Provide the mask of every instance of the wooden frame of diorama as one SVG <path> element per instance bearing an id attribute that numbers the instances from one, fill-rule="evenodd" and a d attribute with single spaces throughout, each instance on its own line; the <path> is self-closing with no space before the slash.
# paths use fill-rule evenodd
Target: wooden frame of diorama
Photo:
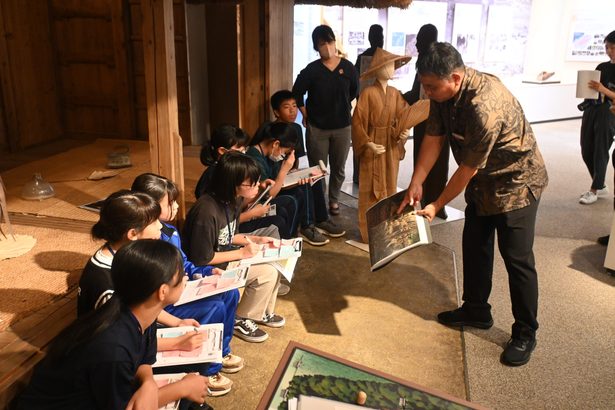
<path id="1" fill-rule="evenodd" d="M 292 362 L 297 352 L 302 351 L 345 366 L 373 377 L 378 377 L 395 384 L 427 395 L 447 402 L 451 405 L 444 408 L 450 408 L 485 409 L 485 407 L 455 397 L 449 394 L 413 383 L 394 376 L 359 364 L 294 341 L 290 341 L 286 348 L 278 365 L 257 407 L 257 410 L 265 410 L 269 409 L 276 396 L 281 396 L 285 389 L 281 385 L 283 379 L 287 372 L 293 371 L 294 366 Z M 412 404 L 407 404 L 408 408 L 412 408 Z M 370 407 L 367 402 L 365 406 Z M 405 407 L 396 407 L 400 409 Z"/>

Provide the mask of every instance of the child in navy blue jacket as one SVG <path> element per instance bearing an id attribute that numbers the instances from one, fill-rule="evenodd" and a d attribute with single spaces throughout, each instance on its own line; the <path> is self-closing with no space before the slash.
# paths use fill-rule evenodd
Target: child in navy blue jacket
<path id="1" fill-rule="evenodd" d="M 169 223 L 175 219 L 178 208 L 176 200 L 178 193 L 176 185 L 165 177 L 150 173 L 146 173 L 138 176 L 134 181 L 131 188 L 133 192 L 141 192 L 149 195 L 161 205 L 161 211 L 159 219 L 162 224 L 161 235 L 160 239 L 170 243 L 177 247 L 181 252 L 185 272 L 190 280 L 221 273 L 220 269 L 209 266 L 198 266 L 191 262 L 181 249 L 181 240 L 177 229 Z M 231 353 L 230 344 L 233 334 L 234 320 L 239 298 L 239 291 L 235 289 L 186 304 L 177 306 L 169 306 L 165 309 L 173 315 L 183 317 L 196 317 L 203 318 L 203 311 L 211 307 L 218 317 L 211 317 L 207 323 L 217 323 L 221 321 L 224 325 L 223 352 L 223 362 L 219 364 L 211 364 L 208 371 L 209 375 L 214 375 L 221 371 L 227 373 L 235 373 L 243 368 L 243 359 Z M 219 313 L 221 309 L 224 313 L 220 321 Z"/>

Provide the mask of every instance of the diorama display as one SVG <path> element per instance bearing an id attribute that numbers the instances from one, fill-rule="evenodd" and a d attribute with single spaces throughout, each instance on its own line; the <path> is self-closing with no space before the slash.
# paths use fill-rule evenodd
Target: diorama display
<path id="1" fill-rule="evenodd" d="M 428 409 L 478 409 L 482 407 L 448 395 L 416 384 L 299 343 L 291 341 L 288 345 L 272 378 L 257 407 L 258 410 L 283 410 L 297 408 L 305 409 L 303 403 L 308 402 L 306 409 L 315 408 L 324 409 L 351 408 L 350 404 L 358 404 L 365 408 L 400 410 L 417 408 Z"/>

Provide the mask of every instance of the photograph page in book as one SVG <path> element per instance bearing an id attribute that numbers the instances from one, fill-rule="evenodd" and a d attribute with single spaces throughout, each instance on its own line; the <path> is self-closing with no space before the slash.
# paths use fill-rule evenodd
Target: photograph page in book
<path id="1" fill-rule="evenodd" d="M 158 388 L 161 388 L 169 384 L 177 382 L 181 380 L 187 373 L 172 373 L 170 374 L 157 374 L 153 375 L 154 380 L 156 383 Z M 179 409 L 179 404 L 180 406 L 181 399 L 177 400 L 169 403 L 159 408 L 159 410 L 175 410 Z"/>
<path id="2" fill-rule="evenodd" d="M 184 290 L 180 298 L 175 304 L 175 306 L 181 305 L 227 291 L 245 286 L 247 278 L 248 270 L 248 266 L 237 266 L 237 267 L 223 271 L 221 275 L 215 275 L 206 276 L 200 279 L 188 281 Z"/>
<path id="3" fill-rule="evenodd" d="M 269 203 L 270 199 L 270 197 L 268 194 L 272 186 L 273 185 L 267 185 L 267 186 L 250 205 L 247 210 L 249 210 L 253 209 L 256 205 L 261 204 L 265 205 Z"/>
<path id="4" fill-rule="evenodd" d="M 261 249 L 257 254 L 250 258 L 242 259 L 241 261 L 241 265 L 249 265 L 270 262 L 288 259 L 292 257 L 300 257 L 302 253 L 302 238 L 292 238 L 286 239 L 275 240 L 267 244 L 262 245 Z"/>
<path id="5" fill-rule="evenodd" d="M 367 210 L 366 215 L 368 230 L 368 235 L 371 270 L 372 272 L 384 266 L 405 252 L 415 247 L 433 242 L 432 241 L 430 226 L 426 218 L 416 214 L 417 208 L 408 205 L 399 215 L 397 211 L 407 191 L 404 190 L 379 201 Z"/>
<path id="6" fill-rule="evenodd" d="M 100 211 L 105 200 L 106 199 L 102 199 L 97 201 L 85 204 L 78 206 L 78 208 L 88 210 L 93 212 L 100 213 Z"/>
<path id="7" fill-rule="evenodd" d="M 310 184 L 313 185 L 319 180 L 323 178 L 327 175 L 327 168 L 322 160 L 318 164 L 312 167 L 301 169 L 294 171 L 288 173 L 285 178 L 282 188 L 288 188 L 293 187 L 299 184 L 302 179 L 310 178 Z"/>
<path id="8" fill-rule="evenodd" d="M 151 367 L 161 367 L 178 365 L 214 362 L 222 362 L 223 327 L 222 323 L 202 325 L 200 327 L 186 326 L 157 329 L 157 338 L 167 338 L 180 337 L 191 332 L 197 332 L 202 334 L 203 338 L 203 343 L 200 347 L 191 351 L 186 351 L 178 350 L 157 352 L 156 361 Z"/>
<path id="9" fill-rule="evenodd" d="M 227 269 L 233 268 L 239 266 L 247 266 L 255 264 L 268 263 L 277 269 L 289 282 L 292 280 L 297 262 L 302 253 L 302 238 L 291 238 L 278 240 L 262 246 L 261 250 L 254 256 L 250 258 L 243 259 L 229 263 Z"/>
<path id="10" fill-rule="evenodd" d="M 269 263 L 278 270 L 286 279 L 290 283 L 294 275 L 294 271 L 299 257 L 291 257 L 284 260 L 280 260 Z"/>

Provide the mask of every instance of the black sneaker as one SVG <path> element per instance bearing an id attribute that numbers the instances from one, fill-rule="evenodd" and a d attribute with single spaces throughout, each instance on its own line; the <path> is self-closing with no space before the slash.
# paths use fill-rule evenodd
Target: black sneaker
<path id="1" fill-rule="evenodd" d="M 346 232 L 339 226 L 329 219 L 320 223 L 316 224 L 316 229 L 321 233 L 328 236 L 335 238 L 343 236 Z"/>
<path id="2" fill-rule="evenodd" d="M 531 354 L 536 345 L 536 339 L 528 340 L 524 340 L 513 338 L 511 338 L 508 342 L 501 355 L 500 359 L 503 364 L 510 366 L 520 366 L 526 364 L 530 360 Z"/>
<path id="3" fill-rule="evenodd" d="M 312 245 L 317 246 L 321 246 L 325 245 L 329 243 L 329 239 L 325 238 L 313 225 L 306 228 L 301 228 L 301 234 L 304 239 L 304 241 Z"/>
<path id="4" fill-rule="evenodd" d="M 437 317 L 438 322 L 444 325 L 452 327 L 461 327 L 465 326 L 469 327 L 473 327 L 481 329 L 490 329 L 493 325 L 493 320 L 490 314 L 480 318 L 475 315 L 470 314 L 468 311 L 461 308 L 455 310 L 439 313 Z"/>
<path id="5" fill-rule="evenodd" d="M 280 328 L 284 326 L 285 324 L 285 318 L 279 315 L 273 314 L 275 313 L 269 313 L 271 314 L 266 314 L 264 318 L 261 320 L 256 320 L 255 322 L 259 324 L 274 328 Z"/>
<path id="6" fill-rule="evenodd" d="M 243 340 L 248 342 L 257 343 L 263 342 L 268 339 L 268 334 L 264 331 L 260 329 L 256 323 L 252 320 L 248 319 L 236 319 L 234 327 L 234 335 Z"/>
<path id="7" fill-rule="evenodd" d="M 610 234 L 605 236 L 600 237 L 597 239 L 597 243 L 604 246 L 608 246 Z"/>

